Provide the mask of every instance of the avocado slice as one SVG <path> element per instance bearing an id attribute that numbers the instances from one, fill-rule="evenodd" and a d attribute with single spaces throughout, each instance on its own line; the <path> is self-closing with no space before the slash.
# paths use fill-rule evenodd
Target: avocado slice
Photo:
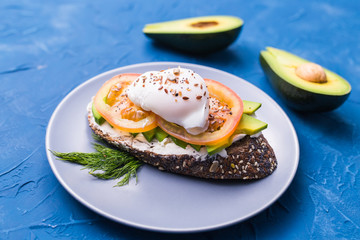
<path id="1" fill-rule="evenodd" d="M 102 125 L 105 121 L 105 120 L 96 109 L 94 105 L 94 102 L 92 105 L 92 111 L 94 118 L 95 122 L 100 125 Z"/>
<path id="2" fill-rule="evenodd" d="M 235 134 L 242 134 L 253 135 L 267 128 L 268 124 L 256 118 L 252 117 L 247 114 L 243 114 L 239 123 L 236 130 L 235 129 Z"/>
<path id="3" fill-rule="evenodd" d="M 341 106 L 348 97 L 351 91 L 351 86 L 347 81 L 335 73 L 328 70 L 286 51 L 267 46 L 266 50 L 260 52 L 260 63 L 267 77 L 275 90 L 285 102 L 288 106 L 300 111 L 329 111 Z"/>
<path id="4" fill-rule="evenodd" d="M 188 144 L 188 143 L 185 142 L 170 135 L 169 135 L 173 142 L 180 147 L 184 149 L 186 149 L 186 148 Z"/>
<path id="5" fill-rule="evenodd" d="M 223 49 L 227 47 L 236 40 L 241 31 L 243 24 L 243 20 L 237 17 L 231 16 L 202 16 L 204 17 L 189 18 L 171 21 L 162 22 L 145 25 L 143 31 L 146 36 L 165 45 L 184 51 L 194 53 L 207 53 Z"/>
<path id="6" fill-rule="evenodd" d="M 199 152 L 201 149 L 202 145 L 200 145 L 190 144 L 191 147 L 195 149 L 195 150 Z"/>
<path id="7" fill-rule="evenodd" d="M 247 101 L 248 100 L 243 100 L 243 113 L 248 114 L 250 115 L 256 113 L 254 112 L 260 108 L 262 104 L 257 102 Z"/>
<path id="8" fill-rule="evenodd" d="M 212 155 L 219 152 L 223 149 L 231 145 L 234 135 L 239 134 L 243 134 L 252 135 L 258 133 L 263 130 L 267 128 L 268 124 L 256 118 L 252 117 L 247 114 L 244 113 L 242 116 L 240 121 L 235 132 L 232 137 L 231 137 L 225 142 L 215 145 L 207 145 L 206 147 L 209 155 Z"/>
<path id="9" fill-rule="evenodd" d="M 161 142 L 167 137 L 168 137 L 169 134 L 167 133 L 159 127 L 157 127 L 155 133 L 155 138 L 160 142 Z"/>
<path id="10" fill-rule="evenodd" d="M 225 141 L 227 142 L 222 142 L 221 144 L 213 145 L 206 145 L 206 148 L 209 155 L 213 155 L 221 151 L 225 148 L 229 147 L 231 145 L 232 141 L 232 137 L 230 137 L 230 138 Z"/>
<path id="11" fill-rule="evenodd" d="M 156 128 L 152 129 L 146 132 L 142 132 L 143 135 L 148 142 L 151 142 L 155 136 L 156 130 Z"/>

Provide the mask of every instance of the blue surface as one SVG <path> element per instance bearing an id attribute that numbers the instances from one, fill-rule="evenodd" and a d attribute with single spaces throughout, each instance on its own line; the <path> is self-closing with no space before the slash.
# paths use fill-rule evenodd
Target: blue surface
<path id="1" fill-rule="evenodd" d="M 110 239 L 225 239 L 360 239 L 360 174 L 360 94 L 360 66 L 360 1 L 282 1 L 278 0 L 240 1 L 236 0 L 230 1 L 201 0 L 197 1 L 171 1 L 167 0 L 149 1 L 126 0 L 120 1 L 24 1 L 1 0 L 0 5 L 0 100 L 1 109 L 0 130 L 2 140 L 0 144 L 0 239 L 47 239 L 51 238 Z M 208 232 L 180 235 L 144 231 L 112 222 L 94 213 L 80 204 L 67 193 L 54 176 L 46 159 L 45 140 L 46 127 L 52 113 L 63 97 L 78 85 L 90 78 L 105 71 L 130 64 L 153 61 L 176 61 L 200 64 L 220 69 L 244 78 L 266 92 L 282 106 L 292 121 L 299 137 L 300 147 L 300 164 L 293 183 L 281 198 L 265 211 L 246 221 L 226 228 Z M 294 112 L 283 104 L 270 86 L 261 69 L 258 59 L 259 51 L 268 46 L 272 46 L 289 51 L 320 64 L 338 73 L 352 84 L 352 92 L 348 100 L 334 112 L 309 114 Z M 245 25 L 239 39 L 226 50 L 205 56 L 190 55 L 168 49 L 152 42 L 142 34 L 142 28 L 147 23 L 197 16 L 218 14 L 235 15 L 244 19 Z"/>

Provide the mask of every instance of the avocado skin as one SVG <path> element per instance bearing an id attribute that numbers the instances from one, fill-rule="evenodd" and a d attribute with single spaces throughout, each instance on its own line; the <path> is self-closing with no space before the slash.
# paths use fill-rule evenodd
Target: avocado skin
<path id="1" fill-rule="evenodd" d="M 310 92 L 297 87 L 289 83 L 277 75 L 272 69 L 264 58 L 260 52 L 260 63 L 263 70 L 276 92 L 288 106 L 295 110 L 299 111 L 316 112 L 324 112 L 333 110 L 337 108 L 344 103 L 349 96 L 350 92 L 344 95 L 334 96 L 336 95 L 328 95 Z"/>
<path id="2" fill-rule="evenodd" d="M 221 32 L 207 33 L 201 33 L 193 34 L 189 33 L 187 34 L 183 33 L 179 34 L 167 33 L 145 33 L 146 36 L 152 39 L 162 43 L 170 47 L 183 51 L 191 53 L 197 53 L 201 54 L 213 52 L 221 50 L 226 48 L 236 40 L 240 33 L 242 29 L 243 25 L 239 27 L 231 30 Z"/>

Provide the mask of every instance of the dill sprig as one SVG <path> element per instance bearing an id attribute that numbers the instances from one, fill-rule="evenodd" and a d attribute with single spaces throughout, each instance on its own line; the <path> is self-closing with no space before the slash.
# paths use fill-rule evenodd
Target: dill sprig
<path id="1" fill-rule="evenodd" d="M 135 176 L 137 182 L 137 171 L 143 163 L 127 152 L 115 149 L 96 143 L 93 144 L 93 145 L 96 152 L 87 153 L 79 152 L 75 152 L 63 153 L 50 150 L 55 156 L 61 160 L 67 161 L 83 165 L 85 169 L 90 169 L 89 173 L 94 176 L 101 179 L 122 179 L 114 186 L 123 186 L 129 183 L 130 179 Z M 94 136 L 95 140 L 101 140 L 95 137 Z"/>

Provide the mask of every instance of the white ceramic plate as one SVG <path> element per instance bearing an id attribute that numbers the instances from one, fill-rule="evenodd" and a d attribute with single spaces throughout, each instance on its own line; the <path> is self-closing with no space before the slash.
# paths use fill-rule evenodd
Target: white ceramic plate
<path id="1" fill-rule="evenodd" d="M 53 113 L 48 125 L 46 137 L 46 148 L 61 152 L 93 152 L 91 131 L 87 124 L 86 111 L 86 106 L 104 82 L 113 76 L 122 73 L 142 73 L 146 71 L 166 69 L 179 66 L 192 69 L 203 77 L 219 81 L 230 87 L 244 99 L 261 102 L 262 106 L 257 112 L 258 118 L 268 123 L 269 127 L 263 133 L 273 148 L 278 159 L 278 167 L 274 173 L 265 179 L 250 182 L 242 181 L 210 181 L 163 172 L 146 165 L 141 168 L 138 175 L 138 183 L 133 179 L 129 185 L 122 187 L 113 187 L 117 180 L 100 180 L 90 175 L 87 170 L 82 170 L 82 166 L 58 160 L 49 152 L 47 154 L 48 160 L 55 175 L 64 188 L 75 198 L 90 209 L 108 218 L 121 223 L 144 229 L 169 232 L 193 232 L 214 229 L 236 223 L 255 215 L 269 206 L 281 196 L 290 184 L 296 172 L 299 159 L 299 148 L 297 136 L 292 124 L 282 109 L 267 94 L 248 82 L 235 76 L 219 70 L 198 65 L 174 62 L 157 62 L 132 65 L 120 68 L 101 74 L 80 85 L 64 98 Z"/>

